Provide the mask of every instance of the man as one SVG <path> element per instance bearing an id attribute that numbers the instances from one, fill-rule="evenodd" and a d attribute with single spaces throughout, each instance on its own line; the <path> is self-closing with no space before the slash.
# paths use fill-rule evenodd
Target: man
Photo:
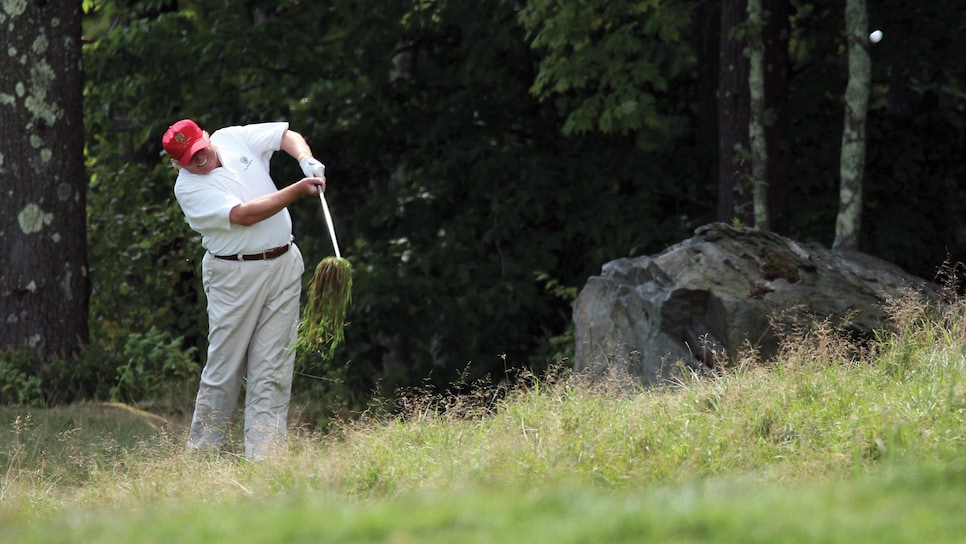
<path id="1" fill-rule="evenodd" d="M 241 385 L 245 382 L 244 437 L 246 459 L 258 460 L 278 451 L 285 441 L 295 353 L 293 347 L 297 331 L 303 259 L 292 237 L 292 220 L 286 207 L 302 196 L 316 196 L 325 188 L 324 165 L 315 158 L 303 137 L 288 128 L 288 123 L 268 123 L 226 127 L 210 135 L 188 118 L 171 125 L 163 136 L 163 146 L 178 171 L 174 192 L 190 227 L 202 235 L 202 244 L 206 251 L 202 262 L 203 284 L 207 299 L 209 326 L 207 363 L 202 373 L 187 445 L 189 451 L 199 453 L 217 451 L 223 443 L 238 401 Z M 298 160 L 305 178 L 279 190 L 269 174 L 270 157 L 280 149 Z"/>

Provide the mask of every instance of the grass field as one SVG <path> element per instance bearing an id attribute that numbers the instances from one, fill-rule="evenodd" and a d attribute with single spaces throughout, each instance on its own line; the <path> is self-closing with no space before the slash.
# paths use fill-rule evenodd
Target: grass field
<path id="1" fill-rule="evenodd" d="M 233 445 L 218 458 L 197 459 L 184 455 L 185 416 L 111 404 L 83 404 L 44 410 L 8 407 L 0 411 L 0 541 L 14 543 L 173 542 L 550 542 L 962 542 L 966 531 L 966 423 L 966 326 L 962 305 L 952 305 L 936 316 L 907 302 L 894 308 L 895 331 L 860 349 L 826 323 L 787 338 L 778 362 L 758 362 L 751 353 L 715 378 L 700 378 L 648 391 L 616 380 L 597 385 L 563 374 L 495 395 L 487 388 L 462 398 L 412 397 L 401 415 L 375 414 L 339 425 L 325 435 L 294 428 L 288 452 L 279 459 L 252 465 L 239 458 Z"/>

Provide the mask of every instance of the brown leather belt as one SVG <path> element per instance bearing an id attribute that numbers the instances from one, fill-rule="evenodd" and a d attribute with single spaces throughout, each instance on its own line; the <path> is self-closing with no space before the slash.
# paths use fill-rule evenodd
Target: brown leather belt
<path id="1" fill-rule="evenodd" d="M 234 261 L 247 261 L 270 260 L 279 257 L 289 251 L 291 244 L 287 244 L 266 251 L 261 253 L 253 254 L 225 255 L 214 255 L 215 258 Z"/>

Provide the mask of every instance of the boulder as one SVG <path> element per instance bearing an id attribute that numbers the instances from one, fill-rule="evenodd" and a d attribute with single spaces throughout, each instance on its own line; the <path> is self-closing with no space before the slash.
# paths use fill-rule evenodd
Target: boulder
<path id="1" fill-rule="evenodd" d="M 603 265 L 601 275 L 590 277 L 576 299 L 573 319 L 576 327 L 575 371 L 595 376 L 616 370 L 629 373 L 648 386 L 678 376 L 681 372 L 702 371 L 733 361 L 742 349 L 753 348 L 764 361 L 776 355 L 779 343 L 776 326 L 830 319 L 859 336 L 867 336 L 885 324 L 883 303 L 910 290 L 934 292 L 929 283 L 887 262 L 861 252 L 830 250 L 816 244 L 802 244 L 774 233 L 716 223 L 696 228 L 694 236 L 653 256 L 617 259 Z"/>

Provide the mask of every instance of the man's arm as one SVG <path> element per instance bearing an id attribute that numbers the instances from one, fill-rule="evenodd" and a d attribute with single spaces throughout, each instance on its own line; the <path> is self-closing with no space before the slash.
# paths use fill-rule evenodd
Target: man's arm
<path id="1" fill-rule="evenodd" d="M 325 166 L 318 160 L 313 157 L 312 152 L 310 148 L 302 135 L 289 129 L 283 134 L 280 148 L 298 161 L 303 173 L 307 177 L 325 177 Z"/>
<path id="2" fill-rule="evenodd" d="M 305 157 L 311 157 L 312 153 L 311 149 L 302 135 L 288 128 L 283 134 L 280 146 L 280 149 L 284 151 L 298 161 Z"/>
<path id="3" fill-rule="evenodd" d="M 319 187 L 324 188 L 324 178 L 304 178 L 278 191 L 235 206 L 230 210 L 229 219 L 231 223 L 243 226 L 250 226 L 274 215 L 302 196 L 314 196 L 319 194 Z"/>

